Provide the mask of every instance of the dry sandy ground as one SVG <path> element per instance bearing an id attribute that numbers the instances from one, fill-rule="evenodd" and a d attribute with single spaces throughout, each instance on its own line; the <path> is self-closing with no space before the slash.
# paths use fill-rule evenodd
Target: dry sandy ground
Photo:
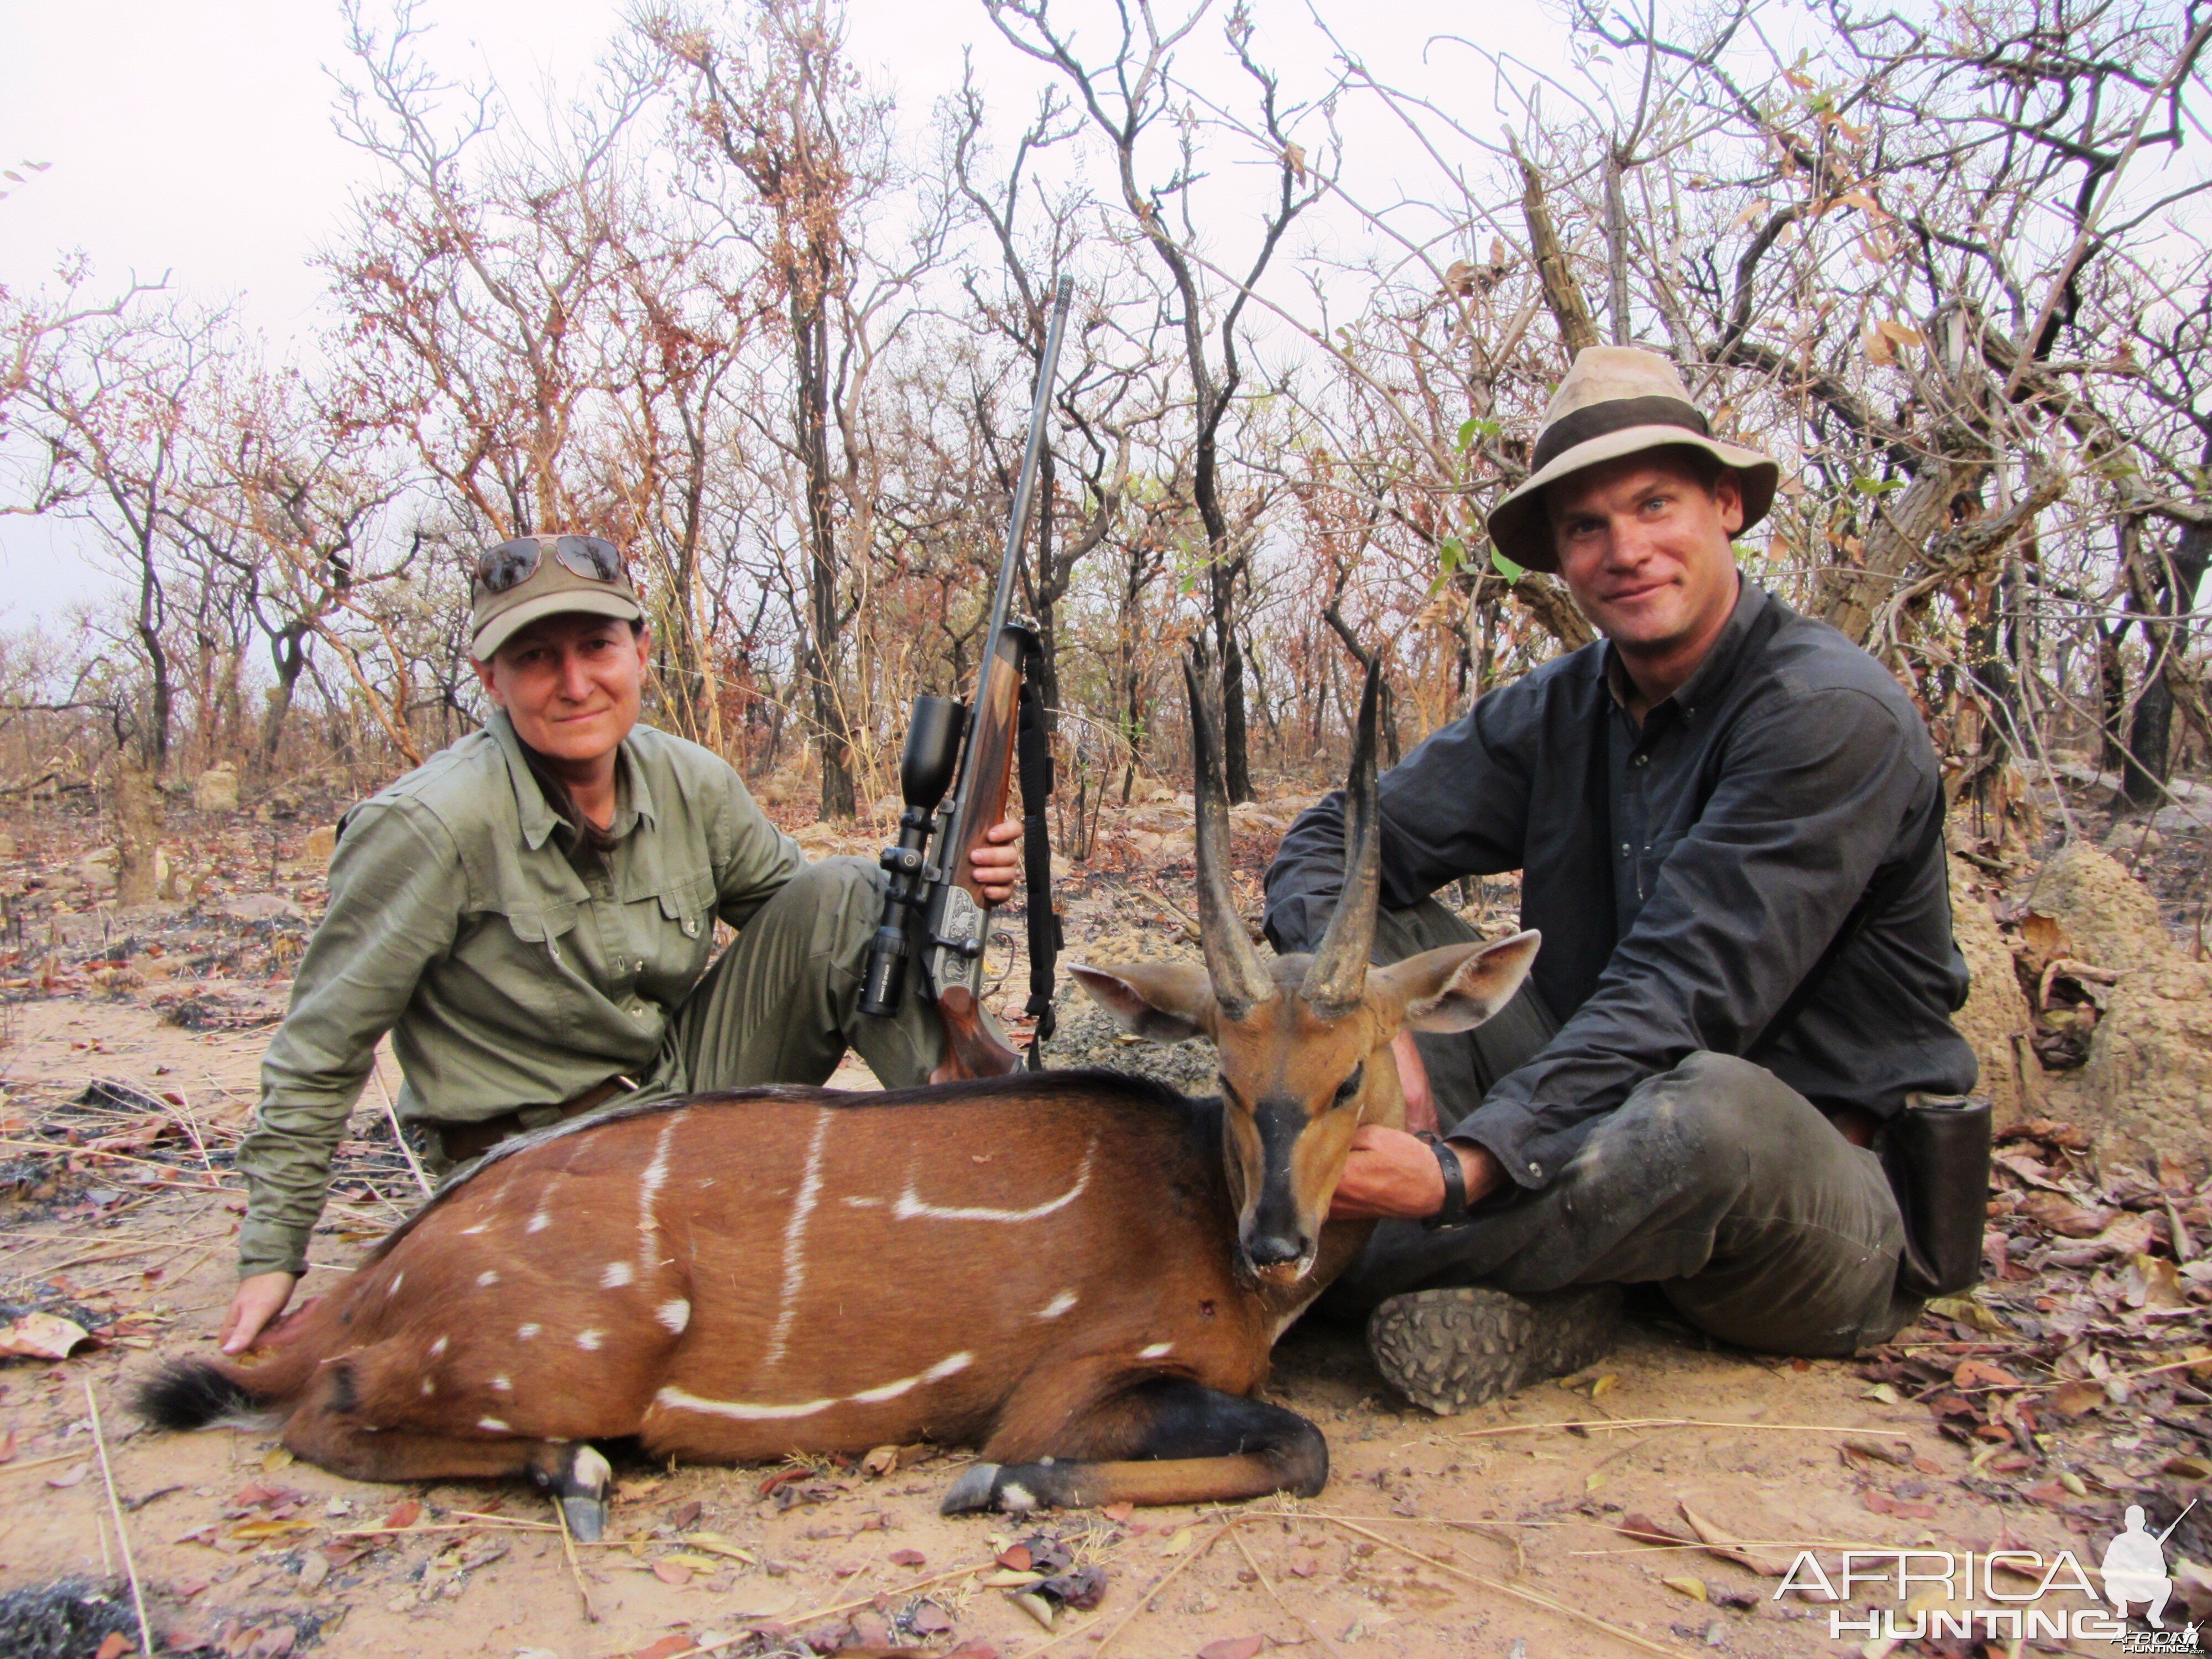
<path id="1" fill-rule="evenodd" d="M 1646 1318 L 1615 1356 L 1578 1379 L 1446 1420 L 1394 1404 L 1348 1333 L 1300 1328 L 1284 1340 L 1271 1394 L 1321 1424 L 1334 1459 L 1329 1489 L 1315 1503 L 1048 1518 L 1043 1525 L 1108 1578 L 1096 1610 L 1065 1613 L 1050 1636 L 987 1578 L 995 1552 L 1036 1528 L 998 1519 L 940 1520 L 935 1501 L 958 1464 L 942 1454 L 887 1474 L 803 1468 L 763 1497 L 771 1469 L 624 1469 L 610 1544 L 582 1550 L 572 1572 L 545 1501 L 520 1486 L 367 1487 L 288 1460 L 270 1437 L 223 1431 L 168 1437 L 140 1431 L 126 1410 L 131 1384 L 161 1356 L 204 1351 L 228 1292 L 240 1185 L 228 1172 L 112 1166 L 185 1186 L 118 1182 L 100 1219 L 31 1204 L 0 1207 L 0 1300 L 59 1275 L 77 1301 L 113 1318 L 109 1345 L 59 1363 L 0 1360 L 0 1593 L 118 1568 L 118 1533 L 88 1424 L 87 1386 L 97 1397 L 124 1528 L 157 1633 L 231 1652 L 457 1656 L 666 1654 L 776 1621 L 805 1637 L 861 1643 L 929 1632 L 933 1652 L 1144 1656 L 1241 1655 L 1279 1646 L 1407 1659 L 1666 1653 L 1840 1654 L 1822 1607 L 1774 1596 L 1777 1580 L 1700 1549 L 1652 1547 L 1622 1534 L 1631 1515 L 1684 1532 L 1684 1504 L 1763 1556 L 1907 1545 L 2100 1548 L 2116 1492 L 2154 1476 L 2159 1453 L 2067 1424 L 2047 1437 L 2048 1468 L 2094 1468 L 2106 1484 L 2070 1517 L 1968 1472 L 1968 1449 L 1939 1436 L 1923 1407 L 1876 1399 L 1853 1367 L 1716 1352 L 1677 1324 Z M 12 1110 L 75 1094 L 94 1074 L 180 1093 L 213 1146 L 246 1115 L 263 1032 L 195 1036 L 130 1004 L 52 1000 L 21 1005 L 15 1044 L 0 1053 Z M 366 1199 L 336 1210 L 315 1259 L 342 1271 L 392 1213 Z M 0 1652 L 34 1651 L 22 1630 L 0 1632 Z"/>

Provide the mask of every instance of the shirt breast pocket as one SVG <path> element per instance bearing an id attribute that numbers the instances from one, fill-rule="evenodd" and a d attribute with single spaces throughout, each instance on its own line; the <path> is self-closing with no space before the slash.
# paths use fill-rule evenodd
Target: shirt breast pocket
<path id="1" fill-rule="evenodd" d="M 715 890 L 709 878 L 700 877 L 675 878 L 665 884 L 655 896 L 660 917 L 661 953 L 665 972 L 688 983 L 702 975 L 713 951 Z"/>
<path id="2" fill-rule="evenodd" d="M 570 952 L 566 937 L 574 931 L 577 920 L 577 908 L 569 903 L 539 906 L 517 907 L 504 912 L 506 921 L 519 942 L 526 946 L 541 948 L 553 962 L 566 963 Z"/>

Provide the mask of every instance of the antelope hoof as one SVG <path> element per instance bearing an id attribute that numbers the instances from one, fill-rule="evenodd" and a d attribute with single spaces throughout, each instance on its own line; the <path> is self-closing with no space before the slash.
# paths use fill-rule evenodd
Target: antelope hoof
<path id="1" fill-rule="evenodd" d="M 995 1508 L 995 1486 L 1002 1466 L 989 1462 L 978 1462 L 963 1472 L 948 1490 L 940 1504 L 940 1515 L 948 1516 L 987 1511 Z"/>
<path id="2" fill-rule="evenodd" d="M 608 1513 L 607 1496 L 612 1483 L 612 1468 L 604 1455 L 590 1444 L 554 1448 L 558 1462 L 541 1473 L 538 1479 L 557 1500 L 568 1530 L 578 1540 L 588 1542 L 599 1541 L 605 1533 Z"/>
<path id="3" fill-rule="evenodd" d="M 604 1534 L 609 1508 L 604 1498 L 585 1496 L 563 1496 L 559 1501 L 569 1531 L 577 1540 L 588 1543 L 599 1541 Z"/>

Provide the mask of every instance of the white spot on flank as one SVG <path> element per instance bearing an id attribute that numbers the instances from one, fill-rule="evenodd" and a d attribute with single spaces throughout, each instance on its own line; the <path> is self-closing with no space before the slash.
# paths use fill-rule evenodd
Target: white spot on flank
<path id="1" fill-rule="evenodd" d="M 386 1287 L 386 1294 L 388 1296 L 398 1293 L 404 1281 L 404 1272 L 395 1273 Z"/>
<path id="2" fill-rule="evenodd" d="M 441 1334 L 433 1344 L 428 1351 L 431 1358 L 436 1358 L 443 1355 L 447 1351 L 449 1345 L 449 1337 Z"/>
<path id="3" fill-rule="evenodd" d="M 532 1214 L 526 1224 L 526 1231 L 532 1235 L 542 1231 L 550 1224 L 551 1218 L 546 1212 L 541 1209 Z"/>
<path id="4" fill-rule="evenodd" d="M 1156 1359 L 1165 1356 L 1172 1351 L 1173 1344 L 1162 1342 L 1150 1345 L 1139 1350 L 1137 1356 L 1139 1359 Z"/>
<path id="5" fill-rule="evenodd" d="M 541 1334 L 542 1327 L 535 1322 L 528 1322 L 519 1327 L 517 1332 L 518 1339 L 525 1340 L 532 1340 Z"/>
<path id="6" fill-rule="evenodd" d="M 885 1201 L 878 1196 L 862 1195 L 859 1196 L 847 1196 L 842 1201 L 848 1206 L 856 1208 L 881 1207 Z"/>
<path id="7" fill-rule="evenodd" d="M 594 1447 L 585 1445 L 574 1455 L 571 1466 L 571 1477 L 578 1484 L 595 1491 L 603 1489 L 611 1479 L 611 1465 Z"/>
<path id="8" fill-rule="evenodd" d="M 434 1383 L 433 1379 L 426 1376 L 422 1382 L 420 1388 L 421 1394 L 426 1397 L 434 1395 Z"/>
<path id="9" fill-rule="evenodd" d="M 479 1419 L 477 1425 L 478 1429 L 495 1433 L 503 1433 L 508 1431 L 508 1424 L 501 1419 L 488 1416 Z"/>
<path id="10" fill-rule="evenodd" d="M 502 1375 L 492 1377 L 490 1386 L 496 1391 L 504 1393 L 512 1392 L 511 1380 L 507 1376 Z"/>
<path id="11" fill-rule="evenodd" d="M 489 1287 L 495 1285 L 499 1282 L 500 1275 L 495 1270 L 486 1270 L 477 1275 L 476 1282 L 479 1287 Z"/>
<path id="12" fill-rule="evenodd" d="M 1086 1149 L 1073 1184 L 1060 1196 L 1029 1208 L 1018 1210 L 975 1206 L 940 1206 L 923 1201 L 915 1192 L 912 1173 L 892 1212 L 898 1219 L 920 1218 L 1018 1223 L 1045 1218 L 1074 1202 L 1088 1187 L 1097 1144 L 1095 1135 Z"/>
<path id="13" fill-rule="evenodd" d="M 1036 1316 L 1041 1319 L 1054 1319 L 1063 1315 L 1076 1304 L 1078 1297 L 1074 1292 L 1064 1290 L 1040 1310 Z"/>
<path id="14" fill-rule="evenodd" d="M 671 1333 L 679 1334 L 687 1328 L 690 1314 L 690 1305 L 687 1299 L 677 1298 L 661 1304 L 656 1310 L 656 1316 Z"/>
<path id="15" fill-rule="evenodd" d="M 486 1231 L 488 1224 L 481 1223 L 461 1230 L 461 1236 L 471 1236 L 480 1234 Z"/>
<path id="16" fill-rule="evenodd" d="M 609 1262 L 601 1273 L 600 1283 L 604 1288 L 617 1288 L 629 1285 L 635 1276 L 633 1268 L 628 1261 L 617 1261 Z"/>
<path id="17" fill-rule="evenodd" d="M 708 1400 L 669 1385 L 660 1389 L 655 1401 L 664 1408 L 684 1410 L 744 1420 L 774 1420 L 814 1415 L 841 1404 L 878 1404 L 895 1399 L 923 1384 L 944 1380 L 967 1368 L 972 1362 L 972 1353 L 963 1352 L 953 1354 L 923 1372 L 853 1395 L 843 1400 L 827 1398 L 787 1405 Z"/>
<path id="18" fill-rule="evenodd" d="M 600 1346 L 602 1334 L 595 1328 L 587 1328 L 578 1333 L 575 1340 L 578 1346 L 586 1352 L 596 1351 Z"/>
<path id="19" fill-rule="evenodd" d="M 805 1277 L 803 1243 L 808 1220 L 818 1202 L 822 1184 L 822 1163 L 832 1114 L 826 1109 L 817 1111 L 802 1178 L 786 1226 L 782 1255 L 783 1278 L 780 1310 L 762 1359 L 763 1366 L 774 1366 L 782 1357 L 797 1310 L 797 1301 Z"/>

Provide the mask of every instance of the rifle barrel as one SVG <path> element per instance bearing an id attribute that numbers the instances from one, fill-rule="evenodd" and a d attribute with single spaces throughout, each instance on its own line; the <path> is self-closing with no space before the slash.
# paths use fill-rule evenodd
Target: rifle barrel
<path id="1" fill-rule="evenodd" d="M 981 710 L 991 664 L 992 647 L 1006 622 L 1015 583 L 1017 565 L 1032 505 L 1062 338 L 1072 301 L 1073 278 L 1063 274 L 1056 283 L 1054 306 L 1035 388 L 1023 463 L 1012 506 L 994 599 L 971 710 Z"/>

